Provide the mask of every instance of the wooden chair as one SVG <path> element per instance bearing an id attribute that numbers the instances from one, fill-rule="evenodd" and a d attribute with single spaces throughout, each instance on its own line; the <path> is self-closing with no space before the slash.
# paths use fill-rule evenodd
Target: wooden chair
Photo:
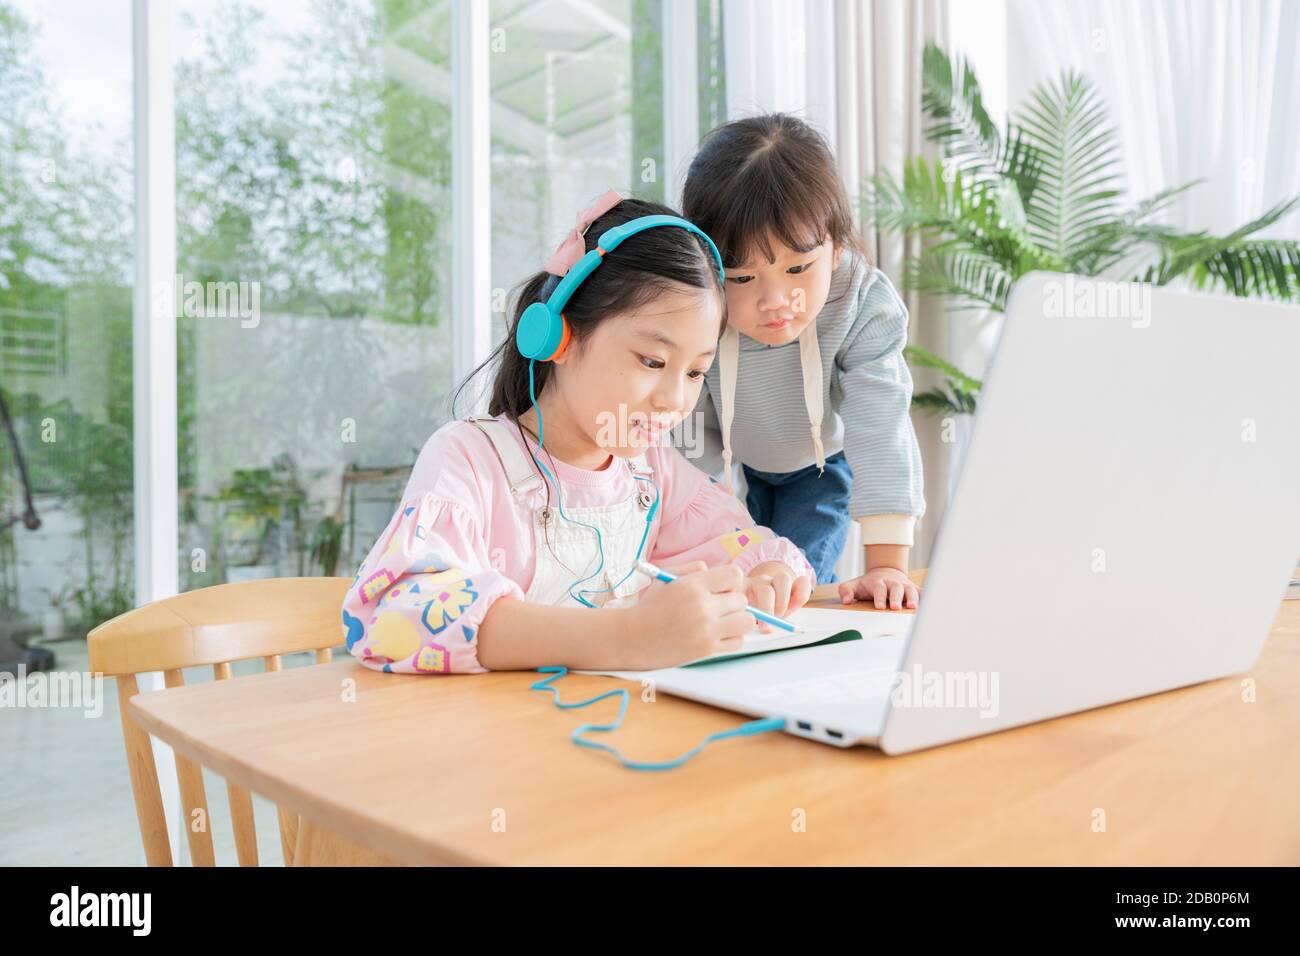
<path id="1" fill-rule="evenodd" d="M 211 665 L 217 680 L 230 679 L 232 661 L 262 657 L 266 671 L 280 671 L 284 654 L 315 650 L 317 664 L 331 661 L 331 648 L 342 644 L 341 606 L 351 578 L 284 578 L 225 584 L 176 595 L 127 612 L 95 628 L 88 636 L 89 670 L 116 678 L 128 766 L 147 863 L 151 866 L 171 866 L 172 854 L 149 734 L 128 716 L 126 701 L 139 692 L 137 674 L 163 671 L 167 688 L 183 686 L 182 668 Z M 210 825 L 197 831 L 188 824 L 197 808 L 209 819 L 200 765 L 176 752 L 175 763 L 192 861 L 195 866 L 215 865 Z M 258 866 L 256 835 L 250 792 L 227 783 L 237 853 L 240 866 Z M 297 814 L 278 810 L 281 841 L 286 865 L 293 863 L 298 827 Z"/>

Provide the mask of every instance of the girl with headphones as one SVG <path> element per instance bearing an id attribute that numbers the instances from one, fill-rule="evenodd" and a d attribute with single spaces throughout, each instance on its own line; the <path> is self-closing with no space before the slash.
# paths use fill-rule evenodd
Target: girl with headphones
<path id="1" fill-rule="evenodd" d="M 796 545 L 754 524 L 744 505 L 667 443 L 670 431 L 694 408 L 724 325 L 723 262 L 706 234 L 662 205 L 623 198 L 610 190 L 585 212 L 539 273 L 523 284 L 508 338 L 484 364 L 499 363 L 487 417 L 452 422 L 437 430 L 421 451 L 396 513 L 360 567 L 342 607 L 347 648 L 369 667 L 403 673 L 450 673 L 560 665 L 581 669 L 642 670 L 670 666 L 737 647 L 756 623 L 746 604 L 783 617 L 808 601 L 814 572 Z M 680 576 L 671 583 L 650 582 L 634 567 L 639 559 L 668 567 Z"/>

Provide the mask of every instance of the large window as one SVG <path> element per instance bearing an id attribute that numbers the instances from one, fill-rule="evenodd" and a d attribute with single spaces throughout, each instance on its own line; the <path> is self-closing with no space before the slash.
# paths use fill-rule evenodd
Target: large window
<path id="1" fill-rule="evenodd" d="M 504 335 L 507 303 L 503 294 L 537 271 L 555 244 L 573 224 L 576 213 L 607 188 L 658 202 L 672 201 L 672 181 L 681 171 L 667 168 L 664 153 L 664 0 L 491 0 L 492 276 L 495 289 L 494 343 Z M 697 51 L 700 125 L 703 131 L 722 120 L 725 104 L 721 34 L 721 0 L 700 0 L 698 6 Z"/>
<path id="2" fill-rule="evenodd" d="M 132 338 L 133 218 L 131 17 L 127 0 L 69 0 L 53 6 L 29 0 L 0 0 L 0 331 L 0 391 L 11 412 L 41 524 L 35 531 L 10 520 L 25 513 L 19 470 L 8 437 L 0 433 L 0 634 L 28 638 L 44 627 L 49 637 L 81 633 L 132 606 Z"/>
<path id="3" fill-rule="evenodd" d="M 446 0 L 183 1 L 178 4 L 176 106 L 180 519 L 182 589 L 257 577 L 350 573 L 384 523 L 420 446 L 445 419 L 445 394 L 450 384 L 450 14 Z"/>
<path id="4" fill-rule="evenodd" d="M 27 637 L 57 608 L 74 635 L 126 610 L 135 602 L 133 450 L 156 449 L 156 430 L 134 431 L 132 361 L 157 362 L 154 352 L 133 357 L 133 302 L 148 301 L 147 322 L 175 320 L 177 353 L 178 567 L 182 590 L 257 577 L 350 573 L 388 518 L 421 445 L 448 417 L 453 377 L 452 323 L 491 325 L 493 345 L 504 335 L 505 293 L 538 268 L 580 207 L 606 188 L 672 203 L 683 169 L 665 154 L 665 126 L 685 100 L 703 132 L 725 117 L 721 0 L 489 0 L 490 209 L 470 212 L 491 234 L 491 313 L 452 316 L 453 255 L 452 184 L 453 91 L 469 74 L 454 75 L 451 0 L 167 0 L 147 8 L 167 16 L 170 29 L 144 28 L 129 0 L 0 0 L 0 390 L 12 411 L 43 525 L 36 533 L 7 520 L 23 511 L 19 474 L 7 441 L 0 444 L 0 626 Z M 156 110 L 158 84 L 170 83 L 175 108 L 175 193 L 157 154 L 135 157 L 134 109 Z M 144 249 L 176 215 L 175 276 L 162 277 L 151 255 L 146 288 L 136 288 L 135 190 L 149 197 Z M 174 65 L 136 98 L 132 57 L 139 49 Z M 158 516 L 171 488 L 146 488 L 150 528 L 169 525 Z M 685 51 L 680 28 L 667 30 L 670 16 L 693 17 L 696 42 Z M 686 79 L 665 86 L 666 61 L 685 69 Z M 145 536 L 151 553 L 166 536 Z"/>

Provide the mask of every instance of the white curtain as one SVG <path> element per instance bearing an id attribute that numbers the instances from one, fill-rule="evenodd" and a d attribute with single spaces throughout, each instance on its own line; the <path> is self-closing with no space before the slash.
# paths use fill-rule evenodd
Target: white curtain
<path id="1" fill-rule="evenodd" d="M 1139 199 L 1173 185 L 1201 177 L 1207 181 L 1184 195 L 1169 220 L 1171 225 L 1226 233 L 1281 200 L 1300 193 L 1300 3 L 1289 0 L 1152 0 L 1142 3 L 1109 0 L 1009 0 L 1009 101 L 1014 108 L 1034 85 L 1071 67 L 1085 73 L 1100 89 L 1119 134 L 1125 177 L 1133 198 Z M 1278 237 L 1300 236 L 1300 212 L 1295 212 L 1263 234 Z"/>
<path id="2" fill-rule="evenodd" d="M 806 116 L 809 90 L 807 63 L 807 25 L 811 12 L 803 0 L 724 0 L 724 37 L 728 118 L 734 118 L 766 112 L 791 112 Z"/>
<path id="3" fill-rule="evenodd" d="M 926 39 L 946 44 L 947 0 L 728 0 L 724 8 L 729 118 L 780 110 L 800 115 L 825 134 L 836 153 L 844 182 L 856 209 L 864 180 L 885 167 L 900 175 L 904 158 L 933 152 L 923 141 L 920 105 L 921 58 Z M 926 470 L 927 512 L 917 529 L 912 566 L 926 566 L 947 498 L 950 445 L 941 441 L 941 424 L 929 417 L 913 414 Z M 910 340 L 944 355 L 948 342 L 948 325 L 942 304 L 903 293 L 911 312 Z M 898 235 L 877 233 L 868 222 L 863 227 L 875 263 L 901 288 L 904 262 L 911 252 Z M 837 572 L 843 577 L 860 572 L 860 547 L 853 540 Z M 927 374 L 917 373 L 917 389 L 927 388 L 933 382 Z"/>
<path id="4" fill-rule="evenodd" d="M 938 155 L 924 140 L 920 100 L 922 51 L 927 40 L 947 46 L 947 0 L 879 0 L 867 3 L 835 0 L 836 115 L 837 154 L 844 181 L 856 208 L 865 179 L 887 169 L 900 179 L 904 160 L 915 155 Z M 861 224 L 875 263 L 901 291 L 910 311 L 909 341 L 942 355 L 948 351 L 949 325 L 943 303 L 901 289 L 906 259 L 917 252 L 917 246 L 896 234 L 877 231 L 871 222 Z M 917 527 L 911 561 L 912 567 L 927 567 L 948 497 L 952 444 L 942 439 L 951 436 L 933 416 L 912 413 L 924 463 L 927 510 Z M 931 374 L 915 373 L 917 390 L 933 385 Z"/>

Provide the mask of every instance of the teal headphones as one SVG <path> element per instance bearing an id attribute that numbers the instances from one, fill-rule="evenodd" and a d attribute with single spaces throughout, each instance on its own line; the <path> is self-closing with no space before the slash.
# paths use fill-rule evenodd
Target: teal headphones
<path id="1" fill-rule="evenodd" d="M 671 215 L 652 215 L 637 218 L 606 230 L 599 238 L 596 248 L 588 252 L 569 269 L 545 303 L 532 303 L 523 312 L 517 325 L 515 338 L 518 351 L 529 360 L 549 361 L 559 356 L 567 346 L 571 336 L 570 328 L 562 311 L 583 281 L 601 264 L 604 256 L 615 249 L 626 239 L 648 229 L 663 226 L 682 228 L 700 237 L 708 244 L 717 264 L 720 280 L 725 281 L 725 273 L 721 256 L 711 238 L 701 229 L 687 220 Z"/>

